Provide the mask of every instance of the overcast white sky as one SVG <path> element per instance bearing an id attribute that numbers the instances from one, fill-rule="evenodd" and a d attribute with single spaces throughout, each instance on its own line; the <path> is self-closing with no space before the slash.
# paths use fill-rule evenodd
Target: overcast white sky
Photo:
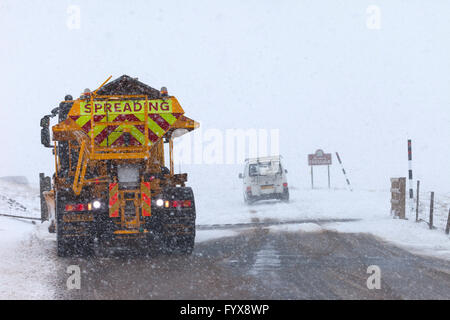
<path id="1" fill-rule="evenodd" d="M 156 88 L 166 86 L 179 100 L 188 116 L 201 121 L 203 128 L 279 128 L 281 136 L 280 148 L 293 178 L 309 183 L 306 155 L 321 147 L 327 152 L 339 151 L 354 184 L 362 188 L 387 188 L 390 176 L 407 176 L 406 138 L 413 139 L 415 178 L 421 178 L 426 188 L 448 190 L 450 183 L 449 155 L 450 121 L 450 1 L 335 1 L 16 1 L 0 0 L 0 69 L 2 73 L 0 88 L 1 107 L 0 131 L 3 154 L 1 160 L 0 175 L 24 175 L 35 181 L 40 171 L 51 174 L 53 162 L 51 151 L 41 146 L 39 120 L 62 100 L 67 92 L 77 97 L 85 87 L 95 88 L 109 76 L 131 75 Z M 381 30 L 368 29 L 366 8 L 375 4 L 381 11 Z M 80 29 L 67 28 L 70 4 L 80 8 Z M 340 175 L 336 164 L 332 172 Z"/>

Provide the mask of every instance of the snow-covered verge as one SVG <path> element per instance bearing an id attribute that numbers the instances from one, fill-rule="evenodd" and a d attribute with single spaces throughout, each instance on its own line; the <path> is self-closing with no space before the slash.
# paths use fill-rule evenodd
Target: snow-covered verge
<path id="1" fill-rule="evenodd" d="M 55 261 L 52 256 L 51 241 L 43 241 L 41 235 L 45 236 L 45 226 L 38 224 L 35 225 L 27 221 L 13 219 L 13 218 L 0 217 L 0 299 L 52 299 L 54 296 L 54 286 L 52 286 L 52 279 L 55 273 Z"/>
<path id="2" fill-rule="evenodd" d="M 322 228 L 341 232 L 360 233 L 369 233 L 416 253 L 438 257 L 443 259 L 450 260 L 450 237 L 444 232 L 447 221 L 448 208 L 450 208 L 450 198 L 440 194 L 435 194 L 434 230 L 429 230 L 428 224 L 421 222 L 415 223 L 415 212 L 407 211 L 407 220 L 394 219 L 390 214 L 390 194 L 388 190 L 355 190 L 351 192 L 345 189 L 330 189 L 324 188 L 311 190 L 310 188 L 296 188 L 295 182 L 290 181 L 290 203 L 285 203 L 274 201 L 262 201 L 249 206 L 243 202 L 242 191 L 242 181 L 237 176 L 240 168 L 231 166 L 227 168 L 223 166 L 221 170 L 209 168 L 215 172 L 209 172 L 207 167 L 199 168 L 192 166 L 193 174 L 190 176 L 196 197 L 197 219 L 197 224 L 227 224 L 251 222 L 275 222 L 297 220 L 326 219 L 357 219 L 359 221 L 321 224 Z M 271 226 L 271 230 L 288 231 L 316 232 L 320 229 L 316 225 L 310 228 L 290 225 Z M 428 221 L 429 193 L 425 193 L 421 196 L 420 213 L 419 218 Z M 200 183 L 205 177 L 213 177 L 222 183 Z M 196 170 L 207 171 L 202 175 L 197 174 Z"/>
<path id="3" fill-rule="evenodd" d="M 54 293 L 51 279 L 55 269 L 54 261 L 51 254 L 54 237 L 47 232 L 46 224 L 41 224 L 38 220 L 35 225 L 31 220 L 19 219 L 0 216 L 0 299 L 49 299 L 53 298 Z M 38 190 L 30 185 L 8 181 L 0 180 L 0 214 L 6 214 L 35 217 L 39 216 L 39 205 Z"/>
<path id="4" fill-rule="evenodd" d="M 5 214 L 25 216 L 40 216 L 39 189 L 28 184 L 19 177 L 0 177 L 0 214 Z"/>

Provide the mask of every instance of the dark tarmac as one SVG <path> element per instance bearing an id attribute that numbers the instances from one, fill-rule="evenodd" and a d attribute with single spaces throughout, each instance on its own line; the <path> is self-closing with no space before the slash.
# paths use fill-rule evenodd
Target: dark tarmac
<path id="1" fill-rule="evenodd" d="M 237 236 L 223 238 L 197 243 L 193 254 L 189 256 L 157 254 L 147 257 L 117 253 L 84 258 L 58 258 L 57 299 L 450 299 L 450 265 L 448 261 L 419 256 L 365 234 L 347 234 L 325 231 L 315 233 L 293 232 L 273 232 L 263 225 L 242 230 Z M 79 265 L 81 272 L 81 288 L 68 290 L 66 283 L 69 276 L 66 270 L 69 265 Z M 367 280 L 370 275 L 366 269 L 373 264 L 381 269 L 381 289 L 367 289 Z"/>

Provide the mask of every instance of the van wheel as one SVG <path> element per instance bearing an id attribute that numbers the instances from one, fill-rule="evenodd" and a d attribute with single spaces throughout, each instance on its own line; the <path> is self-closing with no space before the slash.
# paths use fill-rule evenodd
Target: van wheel
<path id="1" fill-rule="evenodd" d="M 245 193 L 244 194 L 244 202 L 248 205 L 250 205 L 254 203 L 254 200 Z"/>
<path id="2" fill-rule="evenodd" d="M 286 187 L 281 195 L 281 200 L 284 202 L 289 202 L 289 191 Z"/>

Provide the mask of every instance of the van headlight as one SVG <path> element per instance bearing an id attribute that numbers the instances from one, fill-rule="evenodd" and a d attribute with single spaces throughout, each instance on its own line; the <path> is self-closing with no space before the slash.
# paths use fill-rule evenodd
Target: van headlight
<path id="1" fill-rule="evenodd" d="M 157 199 L 156 201 L 156 205 L 160 207 L 162 207 L 164 203 L 165 202 L 161 199 Z"/>

